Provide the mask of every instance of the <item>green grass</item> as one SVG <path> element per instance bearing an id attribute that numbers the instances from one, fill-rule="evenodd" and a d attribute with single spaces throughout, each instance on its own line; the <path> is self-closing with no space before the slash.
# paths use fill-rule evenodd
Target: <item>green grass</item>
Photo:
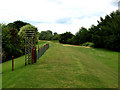
<path id="1" fill-rule="evenodd" d="M 118 52 L 109 51 L 107 50 L 90 48 L 70 46 L 63 46 L 62 44 L 50 42 L 50 47 L 40 59 L 35 63 L 36 64 L 24 66 L 25 57 L 23 56 L 15 59 L 15 70 L 13 71 L 11 71 L 11 61 L 8 61 L 2 64 L 2 68 L 3 72 L 2 77 L 2 84 L 3 88 L 114 88 L 118 87 Z"/>
<path id="2" fill-rule="evenodd" d="M 38 44 L 36 45 L 37 49 L 39 44 L 39 47 L 42 47 L 44 45 L 48 43 L 49 42 L 39 40 Z"/>
<path id="3" fill-rule="evenodd" d="M 57 40 L 52 40 L 51 42 L 55 43 L 59 43 L 59 41 Z"/>

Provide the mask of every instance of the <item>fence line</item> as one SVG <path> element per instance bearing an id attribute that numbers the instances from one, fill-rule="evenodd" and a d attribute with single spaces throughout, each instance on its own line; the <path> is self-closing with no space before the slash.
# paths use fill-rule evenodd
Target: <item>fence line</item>
<path id="1" fill-rule="evenodd" d="M 34 50 L 33 48 L 31 49 L 35 51 L 33 52 L 32 53 L 32 59 L 34 62 L 35 64 L 37 62 L 37 58 L 38 60 L 45 52 L 49 47 L 49 43 L 47 44 L 46 44 L 43 46 L 39 48 L 39 44 L 38 46 L 38 50 L 36 50 L 36 46 Z"/>
<path id="2" fill-rule="evenodd" d="M 33 64 L 37 62 L 37 58 L 38 60 L 45 52 L 49 47 L 49 43 L 47 44 L 43 45 L 45 46 L 39 47 L 39 44 L 38 46 L 38 50 L 36 49 L 36 45 L 34 49 L 33 47 L 32 50 L 30 51 L 32 51 L 31 55 L 32 53 L 31 58 L 31 63 Z M 14 69 L 14 56 L 12 56 L 12 72 Z M 27 62 L 25 60 L 26 64 L 27 66 Z"/>

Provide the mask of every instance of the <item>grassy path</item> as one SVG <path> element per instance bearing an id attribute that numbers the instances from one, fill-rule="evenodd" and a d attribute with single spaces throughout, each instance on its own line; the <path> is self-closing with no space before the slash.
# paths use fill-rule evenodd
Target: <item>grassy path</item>
<path id="1" fill-rule="evenodd" d="M 119 53 L 110 51 L 99 49 L 87 48 L 81 47 L 63 46 L 62 44 L 54 43 L 50 42 L 50 47 L 45 53 L 37 62 L 36 64 L 24 66 L 24 56 L 15 59 L 15 70 L 13 71 L 11 71 L 11 61 L 10 61 L 3 63 L 3 88 L 51 88 L 49 87 L 58 88 L 97 88 L 95 87 L 104 88 L 109 88 L 118 87 L 118 54 Z"/>

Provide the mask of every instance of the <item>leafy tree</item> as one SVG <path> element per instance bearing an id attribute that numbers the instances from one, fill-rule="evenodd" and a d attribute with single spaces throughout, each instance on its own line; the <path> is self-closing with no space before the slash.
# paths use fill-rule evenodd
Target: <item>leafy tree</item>
<path id="1" fill-rule="evenodd" d="M 17 57 L 23 55 L 23 51 L 22 51 L 24 47 L 24 46 L 21 42 L 21 38 L 19 37 L 17 33 L 18 33 L 18 30 L 14 28 L 11 28 L 7 26 L 4 24 L 0 27 L 2 27 L 2 50 L 3 54 L 2 52 L 3 57 L 2 55 L 3 61 L 4 62 L 6 60 L 11 59 L 11 56 Z"/>
<path id="2" fill-rule="evenodd" d="M 76 35 L 75 39 L 78 41 L 75 43 L 79 45 L 84 43 L 88 41 L 89 41 L 89 35 L 87 29 L 83 27 L 80 28 L 82 29 L 78 30 L 80 31 L 76 33 Z"/>
<path id="3" fill-rule="evenodd" d="M 20 28 L 26 25 L 30 25 L 30 24 L 19 20 L 17 21 L 12 22 L 14 23 L 10 23 L 6 26 L 17 29 L 19 32 L 20 30 Z"/>
<path id="4" fill-rule="evenodd" d="M 10 41 L 11 35 L 9 30 L 8 27 L 7 28 L 5 24 L 1 24 L 0 26 L 2 30 L 2 60 L 4 61 L 6 58 L 7 54 L 13 52 L 9 49 L 13 46 L 12 45 Z"/>
<path id="5" fill-rule="evenodd" d="M 71 39 L 74 35 L 70 32 L 65 32 L 67 33 L 60 34 L 60 37 L 59 42 L 62 43 L 67 44 L 71 44 Z"/>
<path id="6" fill-rule="evenodd" d="M 52 40 L 59 40 L 60 36 L 60 35 L 55 32 L 53 37 Z"/>
<path id="7" fill-rule="evenodd" d="M 39 33 L 39 39 L 42 40 L 52 40 L 53 36 L 52 31 L 48 30 L 46 31 L 41 31 L 41 33 Z"/>
<path id="8" fill-rule="evenodd" d="M 57 35 L 57 32 L 54 32 L 54 36 Z"/>
<path id="9" fill-rule="evenodd" d="M 89 31 L 90 32 L 92 37 L 92 41 L 95 45 L 95 47 L 100 47 L 109 49 L 113 50 L 120 51 L 120 17 L 118 9 L 116 12 L 112 12 L 110 15 L 106 15 L 104 20 L 101 16 L 100 19 L 100 21 L 98 21 L 98 25 L 90 28 Z"/>
<path id="10" fill-rule="evenodd" d="M 25 34 L 25 30 L 35 30 L 35 34 L 36 36 L 35 39 L 37 44 L 38 42 L 38 36 L 37 38 L 38 34 L 38 31 L 36 27 L 31 25 L 26 25 L 22 27 L 21 27 L 19 32 L 18 35 L 22 38 L 24 39 Z"/>

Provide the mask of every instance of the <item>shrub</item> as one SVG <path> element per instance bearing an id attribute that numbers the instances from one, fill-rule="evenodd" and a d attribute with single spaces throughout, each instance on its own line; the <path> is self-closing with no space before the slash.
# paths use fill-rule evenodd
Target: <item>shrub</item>
<path id="1" fill-rule="evenodd" d="M 94 43 L 90 42 L 85 42 L 87 43 L 83 43 L 82 46 L 85 46 L 94 47 Z"/>

